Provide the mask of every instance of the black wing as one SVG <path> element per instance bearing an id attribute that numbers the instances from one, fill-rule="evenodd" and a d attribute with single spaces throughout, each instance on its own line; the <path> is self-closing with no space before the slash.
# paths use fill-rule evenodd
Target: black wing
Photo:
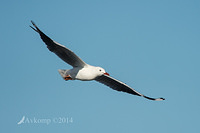
<path id="1" fill-rule="evenodd" d="M 83 61 L 73 52 L 64 46 L 54 41 L 42 32 L 36 25 L 32 20 L 31 22 L 35 28 L 34 29 L 31 25 L 30 27 L 34 30 L 39 33 L 41 38 L 45 44 L 46 44 L 48 49 L 52 52 L 53 52 L 64 61 L 70 65 L 74 67 L 83 67 L 88 64 Z"/>
<path id="2" fill-rule="evenodd" d="M 124 83 L 111 77 L 106 75 L 102 75 L 102 76 L 97 77 L 95 80 L 105 85 L 106 85 L 115 90 L 124 92 L 135 95 L 140 96 L 141 96 L 150 100 L 160 101 L 162 100 L 166 100 L 163 98 L 154 98 L 148 97 L 136 91 L 135 90 Z"/>

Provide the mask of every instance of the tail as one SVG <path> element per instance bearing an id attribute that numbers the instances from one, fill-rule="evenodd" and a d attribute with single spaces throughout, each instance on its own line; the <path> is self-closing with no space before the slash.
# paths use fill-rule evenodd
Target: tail
<path id="1" fill-rule="evenodd" d="M 61 78 L 65 78 L 66 77 L 66 73 L 71 69 L 58 69 L 59 74 L 63 77 Z"/>

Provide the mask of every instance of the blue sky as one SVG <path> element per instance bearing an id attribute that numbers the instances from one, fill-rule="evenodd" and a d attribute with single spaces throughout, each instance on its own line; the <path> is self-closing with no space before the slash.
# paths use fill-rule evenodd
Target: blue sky
<path id="1" fill-rule="evenodd" d="M 19 132 L 23 133 L 48 132 L 66 132 L 70 133 L 75 132 L 99 133 L 106 132 L 112 132 L 119 133 L 123 132 L 130 133 L 134 132 L 141 133 L 161 133 L 177 132 L 186 133 L 191 132 L 195 133 L 200 132 L 199 125 L 200 113 L 199 99 L 200 87 L 199 83 L 200 79 L 200 62 L 199 64 L 200 34 L 200 2 L 196 0 L 170 0 L 166 1 L 156 0 L 103 0 L 99 1 L 93 0 L 63 0 L 49 1 L 45 0 L 23 1 L 8 1 L 2 0 L 0 6 L 1 49 L 0 90 L 0 132 Z M 71 49 L 85 61 L 89 64 L 103 67 L 112 76 L 126 83 L 141 93 L 153 97 L 165 97 L 166 101 L 158 102 L 152 101 L 139 97 L 116 91 L 94 81 L 87 82 L 77 81 L 71 81 L 67 82 L 62 79 L 57 70 L 60 69 L 69 69 L 71 67 L 49 51 L 39 37 L 29 26 L 32 19 L 49 37 Z M 73 121 L 59 123 L 54 120 L 73 119 Z M 25 116 L 26 123 L 16 124 Z M 50 119 L 51 123 L 47 125 L 43 120 L 47 120 Z M 27 121 L 33 120 L 33 123 Z"/>

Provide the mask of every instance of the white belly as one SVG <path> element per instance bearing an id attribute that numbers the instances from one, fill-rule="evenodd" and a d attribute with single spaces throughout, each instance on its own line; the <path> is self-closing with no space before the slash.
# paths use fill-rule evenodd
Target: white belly
<path id="1" fill-rule="evenodd" d="M 94 73 L 90 70 L 88 68 L 84 68 L 80 70 L 79 70 L 76 76 L 75 75 L 75 79 L 82 80 L 93 80 L 98 76 L 94 75 L 96 74 Z"/>
<path id="2" fill-rule="evenodd" d="M 93 66 L 88 66 L 90 67 L 79 68 L 75 68 L 70 70 L 70 76 L 74 79 L 86 81 L 87 80 L 88 81 L 89 80 L 93 80 L 98 76 L 96 72 L 93 68 Z"/>

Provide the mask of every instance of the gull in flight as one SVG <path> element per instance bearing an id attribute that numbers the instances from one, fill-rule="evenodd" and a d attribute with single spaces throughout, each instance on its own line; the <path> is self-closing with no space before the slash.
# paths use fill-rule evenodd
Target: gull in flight
<path id="1" fill-rule="evenodd" d="M 69 49 L 62 45 L 56 42 L 43 33 L 36 25 L 32 20 L 31 22 L 34 27 L 30 26 L 32 29 L 38 33 L 43 41 L 47 46 L 47 47 L 50 51 L 54 53 L 64 61 L 73 67 L 72 69 L 64 69 L 66 70 L 60 69 L 58 70 L 63 79 L 67 81 L 70 80 L 78 80 L 87 81 L 94 80 L 99 82 L 115 90 L 120 91 L 139 96 L 141 96 L 150 100 L 158 101 L 165 100 L 164 98 L 152 98 L 144 95 L 138 92 L 124 83 L 110 76 L 103 68 L 90 65 L 86 63 L 73 52 Z"/>

